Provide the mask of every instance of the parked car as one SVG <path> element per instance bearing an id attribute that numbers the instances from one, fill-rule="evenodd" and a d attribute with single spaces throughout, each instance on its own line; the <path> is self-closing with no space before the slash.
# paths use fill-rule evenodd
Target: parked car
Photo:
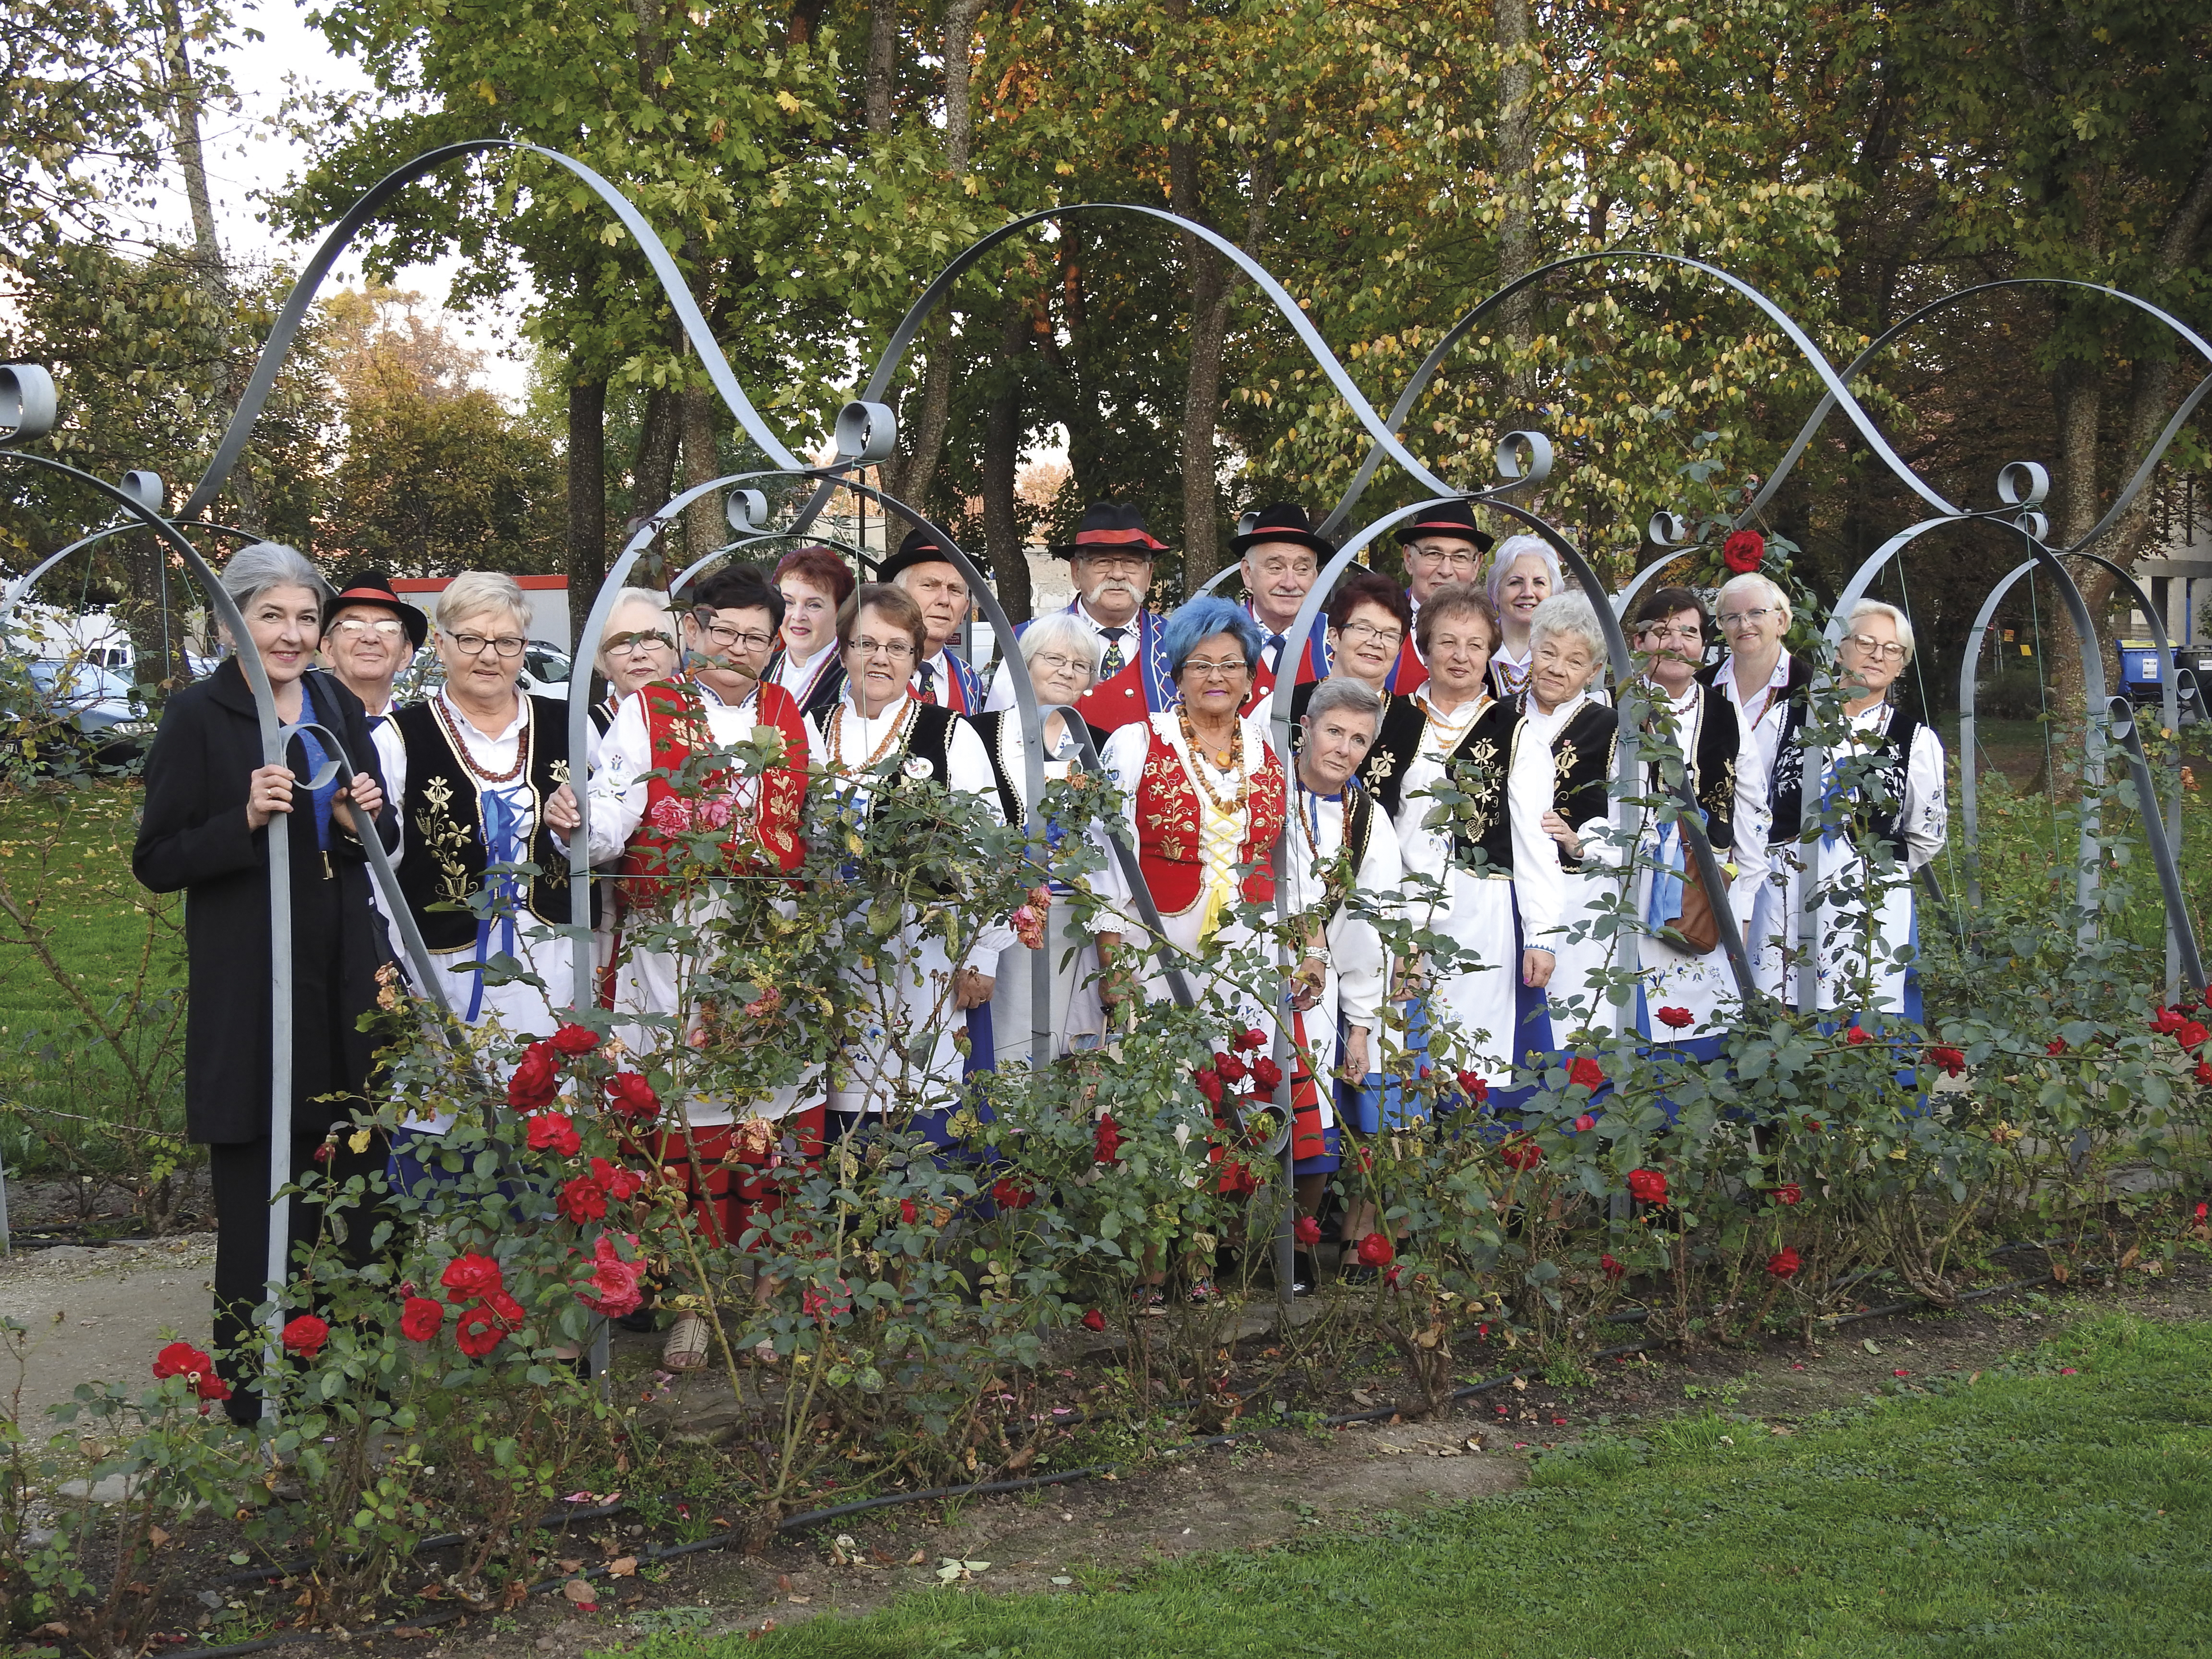
<path id="1" fill-rule="evenodd" d="M 84 764 L 104 769 L 128 766 L 142 754 L 153 725 L 127 674 L 80 657 L 33 659 L 17 665 L 16 672 L 0 685 L 0 751 L 9 763 L 27 761 L 40 770 Z"/>

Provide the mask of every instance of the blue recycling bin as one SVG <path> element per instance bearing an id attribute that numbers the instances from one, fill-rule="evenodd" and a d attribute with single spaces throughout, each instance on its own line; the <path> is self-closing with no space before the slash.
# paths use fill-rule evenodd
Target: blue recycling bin
<path id="1" fill-rule="evenodd" d="M 2160 701 L 2168 664 L 2153 640 L 2123 639 L 2118 643 L 2123 690 L 2130 700 L 2142 704 Z"/>

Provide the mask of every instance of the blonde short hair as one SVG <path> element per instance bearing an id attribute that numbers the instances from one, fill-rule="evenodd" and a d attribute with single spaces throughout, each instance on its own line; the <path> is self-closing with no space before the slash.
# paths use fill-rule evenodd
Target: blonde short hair
<path id="1" fill-rule="evenodd" d="M 504 611 L 526 636 L 532 617 L 525 592 L 513 577 L 500 572 L 467 571 L 455 577 L 438 596 L 434 617 L 439 629 L 451 636 L 463 621 L 488 611 Z"/>
<path id="2" fill-rule="evenodd" d="M 1056 648 L 1085 665 L 1088 678 L 1095 684 L 1103 659 L 1103 644 L 1100 635 L 1081 620 L 1063 611 L 1053 613 L 1032 621 L 1019 635 L 1019 649 L 1025 665 L 1033 662 L 1036 655 L 1048 648 Z"/>
<path id="3" fill-rule="evenodd" d="M 1770 606 L 1779 611 L 1786 629 L 1794 617 L 1789 593 L 1778 584 L 1759 572 L 1747 572 L 1733 577 L 1718 590 L 1713 607 L 1717 616 L 1725 610 L 1729 594 L 1739 592 L 1756 593 L 1762 596 Z"/>
<path id="4" fill-rule="evenodd" d="M 1895 605 L 1871 598 L 1862 598 L 1854 605 L 1846 620 L 1845 633 L 1854 631 L 1863 617 L 1878 615 L 1888 618 L 1893 624 L 1898 643 L 1904 647 L 1905 663 L 1909 664 L 1914 656 L 1916 645 L 1914 632 L 1911 622 L 1903 611 Z"/>

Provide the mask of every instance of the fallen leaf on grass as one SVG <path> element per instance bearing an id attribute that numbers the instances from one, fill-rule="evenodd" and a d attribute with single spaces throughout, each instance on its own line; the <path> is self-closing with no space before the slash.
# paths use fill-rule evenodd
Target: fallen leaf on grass
<path id="1" fill-rule="evenodd" d="M 908 1559 L 906 1565 L 923 1565 L 927 1560 L 926 1553 L 917 1549 Z"/>
<path id="2" fill-rule="evenodd" d="M 564 1596 L 580 1608 L 587 1609 L 595 1608 L 597 1602 L 597 1589 L 588 1582 L 573 1577 L 563 1583 L 562 1591 Z"/>

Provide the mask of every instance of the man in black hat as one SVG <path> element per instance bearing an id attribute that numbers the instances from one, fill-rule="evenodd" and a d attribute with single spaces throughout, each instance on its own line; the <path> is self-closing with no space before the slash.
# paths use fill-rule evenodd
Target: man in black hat
<path id="1" fill-rule="evenodd" d="M 1100 637 L 1102 660 L 1097 679 L 1074 705 L 1094 732 L 1107 734 L 1173 706 L 1177 696 L 1164 640 L 1164 620 L 1146 608 L 1154 557 L 1165 546 L 1151 535 L 1136 507 L 1104 501 L 1086 507 L 1072 542 L 1051 548 L 1052 554 L 1067 560 L 1078 597 L 1066 610 Z M 1011 674 L 1003 665 L 994 678 L 988 708 L 1005 709 L 1016 706 Z"/>
<path id="2" fill-rule="evenodd" d="M 1463 501 L 1453 501 L 1427 507 L 1396 531 L 1407 573 L 1408 595 L 1417 620 L 1420 605 L 1443 585 L 1480 580 L 1482 557 L 1494 546 L 1494 538 L 1477 528 L 1471 507 Z M 1409 629 L 1386 689 L 1395 694 L 1409 693 L 1425 682 L 1427 675 Z"/>
<path id="3" fill-rule="evenodd" d="M 1245 710 L 1248 714 L 1273 692 L 1289 644 L 1288 634 L 1325 561 L 1336 552 L 1333 544 L 1313 530 L 1304 509 L 1294 502 L 1267 506 L 1256 515 L 1251 529 L 1232 538 L 1231 547 L 1240 558 L 1248 610 L 1261 629 L 1263 647 Z M 1294 684 L 1317 680 L 1328 672 L 1326 617 L 1317 613 L 1296 658 Z"/>
<path id="4" fill-rule="evenodd" d="M 932 532 L 916 528 L 907 534 L 897 550 L 878 568 L 877 580 L 896 585 L 916 601 L 924 614 L 927 653 L 916 666 L 910 684 L 913 696 L 924 703 L 947 707 L 963 716 L 983 710 L 982 686 L 975 669 L 950 647 L 970 611 L 969 589 L 964 574 Z"/>
<path id="5" fill-rule="evenodd" d="M 337 593 L 325 606 L 321 652 L 331 672 L 362 703 L 391 799 L 404 798 L 405 748 L 391 721 L 393 683 L 428 638 L 428 618 L 422 611 L 399 599 L 386 573 L 368 570 L 340 580 Z"/>

